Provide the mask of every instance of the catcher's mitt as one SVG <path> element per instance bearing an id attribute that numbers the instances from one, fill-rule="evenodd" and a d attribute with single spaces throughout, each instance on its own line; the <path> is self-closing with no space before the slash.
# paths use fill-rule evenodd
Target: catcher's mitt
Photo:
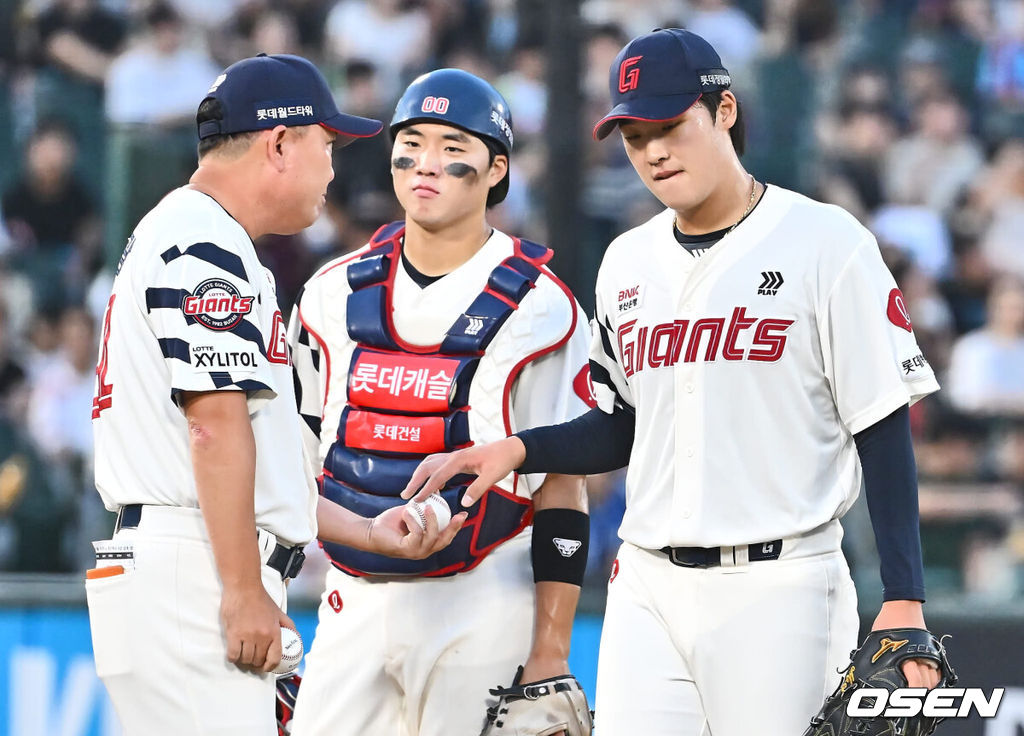
<path id="1" fill-rule="evenodd" d="M 843 679 L 835 691 L 827 697 L 821 711 L 811 719 L 811 724 L 803 736 L 926 736 L 932 733 L 942 718 L 920 716 L 895 718 L 873 717 L 852 717 L 847 715 L 847 708 L 855 689 L 867 687 L 891 691 L 908 686 L 900 665 L 907 659 L 928 659 L 936 663 L 940 671 L 940 680 L 937 687 L 949 687 L 956 683 L 957 678 L 948 661 L 942 641 L 924 629 L 901 628 L 875 631 L 869 634 L 860 648 L 851 653 L 851 662 L 843 672 Z"/>
<path id="2" fill-rule="evenodd" d="M 293 673 L 277 677 L 276 685 L 276 713 L 279 736 L 289 736 L 291 732 L 290 723 L 292 719 L 297 695 L 301 680 L 299 675 Z"/>
<path id="3" fill-rule="evenodd" d="M 568 736 L 591 736 L 593 728 L 593 715 L 589 708 L 585 694 L 578 682 L 571 674 L 520 685 L 523 669 L 519 667 L 511 687 L 491 689 L 490 693 L 499 698 L 498 703 L 487 709 L 487 722 L 480 736 L 552 736 L 563 732 Z"/>

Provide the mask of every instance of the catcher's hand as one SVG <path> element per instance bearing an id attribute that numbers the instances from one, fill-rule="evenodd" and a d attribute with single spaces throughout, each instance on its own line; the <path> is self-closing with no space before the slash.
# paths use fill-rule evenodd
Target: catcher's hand
<path id="1" fill-rule="evenodd" d="M 889 692 L 907 686 L 906 678 L 901 669 L 901 664 L 908 659 L 925 659 L 934 662 L 940 672 L 938 687 L 949 687 L 957 682 L 956 675 L 949 663 L 942 642 L 926 630 L 913 628 L 880 629 L 870 633 L 860 648 L 851 653 L 851 662 L 843 672 L 843 678 L 836 690 L 827 698 L 820 712 L 811 719 L 811 724 L 803 736 L 925 736 L 932 733 L 942 719 L 920 715 L 913 717 L 890 718 L 878 717 L 852 717 L 847 715 L 847 708 L 855 690 L 864 687 L 883 689 Z"/>
<path id="2" fill-rule="evenodd" d="M 553 736 L 563 733 L 567 736 L 591 736 L 593 729 L 593 718 L 584 692 L 576 679 L 571 674 L 520 685 L 523 670 L 520 666 L 511 687 L 492 689 L 488 691 L 499 698 L 498 703 L 487 709 L 487 722 L 480 736 Z"/>

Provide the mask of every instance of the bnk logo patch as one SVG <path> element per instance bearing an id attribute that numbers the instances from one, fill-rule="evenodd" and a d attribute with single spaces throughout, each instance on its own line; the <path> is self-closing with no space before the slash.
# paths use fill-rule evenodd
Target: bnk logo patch
<path id="1" fill-rule="evenodd" d="M 240 323 L 245 315 L 251 312 L 254 297 L 242 297 L 234 285 L 224 279 L 210 279 L 197 286 L 193 293 L 183 299 L 181 308 L 186 317 L 191 317 L 209 329 L 217 331 L 231 330 Z"/>

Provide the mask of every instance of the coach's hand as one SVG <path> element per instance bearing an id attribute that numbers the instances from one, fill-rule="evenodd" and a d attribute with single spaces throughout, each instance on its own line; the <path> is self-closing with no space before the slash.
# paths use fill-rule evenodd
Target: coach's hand
<path id="1" fill-rule="evenodd" d="M 460 512 L 454 516 L 445 528 L 439 529 L 437 517 L 429 506 L 425 507 L 426 529 L 421 529 L 418 524 L 408 522 L 405 505 L 401 505 L 386 510 L 369 521 L 366 533 L 366 550 L 391 557 L 411 559 L 423 559 L 448 546 L 452 541 L 468 517 L 467 512 Z"/>
<path id="2" fill-rule="evenodd" d="M 884 602 L 872 626 L 872 631 L 887 629 L 912 628 L 927 630 L 924 619 L 922 605 L 920 601 L 895 600 Z M 940 679 L 940 669 L 934 661 L 927 659 L 911 659 L 902 663 L 902 671 L 907 680 L 908 687 L 915 688 L 922 687 L 930 689 L 936 686 Z"/>
<path id="3" fill-rule="evenodd" d="M 228 659 L 240 668 L 255 671 L 269 672 L 279 664 L 282 655 L 280 627 L 296 628 L 293 622 L 274 602 L 261 584 L 235 588 L 224 588 L 221 605 L 221 616 L 226 638 Z"/>
<path id="4" fill-rule="evenodd" d="M 468 487 L 461 501 L 462 506 L 467 507 L 475 503 L 488 489 L 522 464 L 525 460 L 526 452 L 524 444 L 518 437 L 512 436 L 495 442 L 466 448 L 452 453 L 431 455 L 424 459 L 413 474 L 408 484 L 401 494 L 403 498 L 414 498 L 418 501 L 423 501 L 432 493 L 442 488 L 454 476 L 461 473 L 473 474 L 478 477 Z"/>

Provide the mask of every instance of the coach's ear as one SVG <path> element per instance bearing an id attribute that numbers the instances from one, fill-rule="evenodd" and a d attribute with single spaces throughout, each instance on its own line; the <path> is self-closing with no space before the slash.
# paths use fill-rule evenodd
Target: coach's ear
<path id="1" fill-rule="evenodd" d="M 286 168 L 285 159 L 287 145 L 288 127 L 279 124 L 269 131 L 265 136 L 263 141 L 268 159 L 272 166 L 279 172 L 283 172 Z"/>

